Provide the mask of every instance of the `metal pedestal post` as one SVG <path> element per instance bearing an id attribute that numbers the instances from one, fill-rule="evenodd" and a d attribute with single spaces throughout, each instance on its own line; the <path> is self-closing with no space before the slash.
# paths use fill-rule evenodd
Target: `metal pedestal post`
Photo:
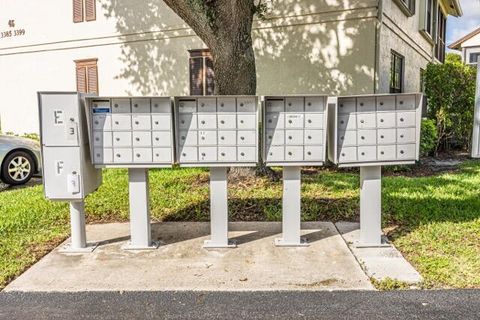
<path id="1" fill-rule="evenodd" d="M 151 241 L 151 230 L 149 204 L 149 194 L 148 169 L 140 168 L 128 168 L 129 180 L 129 195 L 130 217 L 130 228 L 131 240 L 123 248 L 127 250 L 146 250 L 158 248 L 158 243 Z"/>
<path id="2" fill-rule="evenodd" d="M 87 244 L 86 237 L 85 214 L 85 203 L 82 199 L 82 201 L 74 201 L 70 202 L 70 212 L 71 234 L 71 242 L 62 248 L 59 252 L 72 253 L 85 253 L 92 252 L 98 245 L 98 243 Z"/>
<path id="3" fill-rule="evenodd" d="M 374 166 L 370 167 L 360 167 L 360 240 L 354 244 L 358 247 L 375 247 L 389 245 L 382 243 L 381 216 L 381 166 Z"/>
<path id="4" fill-rule="evenodd" d="M 236 247 L 236 245 L 228 240 L 228 203 L 227 180 L 227 167 L 212 167 L 210 170 L 210 213 L 211 235 L 211 239 L 205 241 L 203 247 L 206 248 L 227 248 Z"/>
<path id="5" fill-rule="evenodd" d="M 283 216 L 282 221 L 282 238 L 275 239 L 275 245 L 278 246 L 309 246 L 308 245 L 305 239 L 301 238 L 300 234 L 301 228 L 301 167 L 283 167 L 283 189 L 282 212 Z"/>

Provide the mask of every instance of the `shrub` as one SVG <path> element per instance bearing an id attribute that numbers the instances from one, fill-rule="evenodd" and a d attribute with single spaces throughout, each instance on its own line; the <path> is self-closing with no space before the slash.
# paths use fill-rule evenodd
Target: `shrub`
<path id="1" fill-rule="evenodd" d="M 434 120 L 428 119 L 423 119 L 421 125 L 420 153 L 420 156 L 424 157 L 433 154 L 435 150 L 438 138 L 437 133 L 437 129 Z"/>
<path id="2" fill-rule="evenodd" d="M 475 94 L 476 70 L 472 67 L 462 64 L 458 58 L 449 53 L 445 64 L 429 64 L 426 69 L 424 76 L 425 86 L 425 93 L 428 100 L 428 117 L 435 121 L 437 133 L 436 152 L 440 149 L 448 149 L 453 142 L 457 143 L 464 149 L 469 149 L 471 140 L 473 121 Z"/>

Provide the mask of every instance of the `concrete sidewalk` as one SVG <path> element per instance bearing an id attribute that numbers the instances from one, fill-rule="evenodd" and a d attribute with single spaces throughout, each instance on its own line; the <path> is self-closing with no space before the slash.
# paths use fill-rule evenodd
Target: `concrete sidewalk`
<path id="1" fill-rule="evenodd" d="M 4 291 L 56 291 L 67 292 L 90 291 L 182 291 L 187 290 L 200 291 L 321 290 L 370 290 L 374 289 L 362 268 L 333 223 L 327 222 L 310 222 L 302 223 L 302 232 L 309 242 L 311 246 L 296 248 L 274 247 L 274 239 L 281 234 L 281 222 L 236 222 L 230 224 L 230 237 L 237 242 L 238 247 L 233 249 L 206 250 L 202 248 L 203 241 L 209 238 L 209 223 L 185 222 L 168 222 L 152 224 L 153 239 L 159 239 L 162 244 L 157 250 L 147 251 L 126 251 L 121 248 L 129 239 L 129 223 L 119 223 L 87 226 L 88 241 L 100 241 L 100 246 L 91 253 L 81 254 L 68 254 L 59 252 L 58 247 L 6 287 Z"/>

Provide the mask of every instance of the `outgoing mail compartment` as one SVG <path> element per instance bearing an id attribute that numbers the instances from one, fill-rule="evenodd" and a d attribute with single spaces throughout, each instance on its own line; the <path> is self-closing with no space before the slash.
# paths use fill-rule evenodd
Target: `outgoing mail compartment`
<path id="1" fill-rule="evenodd" d="M 352 114 L 348 114 L 350 115 L 342 115 L 338 116 L 338 129 L 341 130 L 345 131 L 346 130 L 355 130 L 357 127 L 356 121 L 357 119 L 356 115 Z"/>
<path id="2" fill-rule="evenodd" d="M 198 128 L 201 129 L 214 129 L 217 127 L 217 123 L 216 114 L 199 114 L 197 115 L 198 121 Z"/>
<path id="3" fill-rule="evenodd" d="M 112 163 L 113 161 L 113 150 L 110 148 L 94 148 L 93 153 L 93 162 L 96 164 L 101 164 Z"/>
<path id="4" fill-rule="evenodd" d="M 138 163 L 148 163 L 152 162 L 152 149 L 150 148 L 134 148 L 133 151 L 133 162 Z"/>
<path id="5" fill-rule="evenodd" d="M 285 128 L 304 128 L 304 114 L 285 114 Z"/>
<path id="6" fill-rule="evenodd" d="M 378 148 L 377 152 L 378 152 L 377 156 L 379 161 L 388 160 L 395 160 L 396 158 L 396 146 L 394 145 L 387 145 L 383 146 L 378 146 Z"/>
<path id="7" fill-rule="evenodd" d="M 416 123 L 415 124 L 416 117 L 416 113 L 414 112 L 397 112 L 397 126 L 400 127 L 415 127 Z"/>
<path id="8" fill-rule="evenodd" d="M 323 134 L 323 130 L 305 130 L 304 135 L 304 144 L 307 145 L 323 145 L 324 143 Z"/>
<path id="9" fill-rule="evenodd" d="M 172 163 L 172 149 L 170 148 L 153 148 L 152 151 L 152 157 L 153 162 L 160 163 Z"/>
<path id="10" fill-rule="evenodd" d="M 304 98 L 302 97 L 287 97 L 285 100 L 285 111 L 288 112 L 303 112 L 304 110 Z"/>
<path id="11" fill-rule="evenodd" d="M 284 145 L 285 143 L 285 131 L 283 130 L 267 130 L 265 140 L 266 138 L 266 144 L 269 145 Z"/>
<path id="12" fill-rule="evenodd" d="M 378 96 L 376 99 L 377 111 L 380 112 L 394 112 L 395 110 L 395 105 L 396 103 L 395 96 L 387 95 L 385 96 Z"/>
<path id="13" fill-rule="evenodd" d="M 237 148 L 235 147 L 218 147 L 218 161 L 225 162 L 235 162 L 237 158 Z"/>
<path id="14" fill-rule="evenodd" d="M 304 143 L 304 131 L 302 130 L 286 130 L 285 133 L 285 139 L 286 145 L 303 145 Z"/>
<path id="15" fill-rule="evenodd" d="M 374 113 L 363 113 L 357 115 L 357 125 L 358 129 L 363 129 L 376 128 L 376 114 Z"/>
<path id="16" fill-rule="evenodd" d="M 221 145 L 232 145 L 230 146 L 236 145 L 236 140 L 237 132 L 235 131 L 219 131 L 218 134 L 218 144 Z"/>
<path id="17" fill-rule="evenodd" d="M 200 112 L 216 112 L 216 98 L 199 98 L 198 100 L 197 107 L 197 111 Z"/>
<path id="18" fill-rule="evenodd" d="M 132 118 L 132 126 L 133 130 L 151 130 L 151 116 L 149 115 L 133 115 Z"/>
<path id="19" fill-rule="evenodd" d="M 285 104 L 283 99 L 270 99 L 266 101 L 266 112 L 284 112 L 285 110 Z"/>
<path id="20" fill-rule="evenodd" d="M 204 162 L 210 162 L 217 161 L 217 147 L 199 147 L 199 152 L 198 150 L 199 156 L 199 161 Z"/>
<path id="21" fill-rule="evenodd" d="M 304 160 L 307 161 L 324 161 L 324 156 L 323 147 L 321 146 L 305 146 L 304 155 Z"/>
<path id="22" fill-rule="evenodd" d="M 197 145 L 197 140 L 198 134 L 197 136 L 197 131 L 180 131 L 179 134 L 179 145 L 182 146 L 190 146 Z"/>
<path id="23" fill-rule="evenodd" d="M 397 141 L 399 144 L 414 143 L 416 142 L 416 129 L 414 128 L 402 128 L 404 129 L 399 128 L 398 130 L 397 128 Z"/>
<path id="24" fill-rule="evenodd" d="M 171 116 L 170 114 L 152 114 L 151 119 L 152 117 L 152 129 L 155 130 L 170 130 L 171 128 L 172 123 Z"/>
<path id="25" fill-rule="evenodd" d="M 339 162 L 353 162 L 357 161 L 357 147 L 341 147 L 343 148 L 339 148 L 338 152 Z"/>
<path id="26" fill-rule="evenodd" d="M 149 113 L 151 112 L 150 103 L 150 99 L 146 98 L 133 98 L 132 101 L 132 112 L 135 113 Z"/>
<path id="27" fill-rule="evenodd" d="M 217 112 L 235 112 L 236 110 L 236 99 L 234 98 L 224 97 L 220 98 L 221 97 L 217 98 Z"/>
<path id="28" fill-rule="evenodd" d="M 285 148 L 285 160 L 294 162 L 297 161 L 303 161 L 304 157 L 304 150 L 303 146 L 288 146 L 286 147 Z"/>
<path id="29" fill-rule="evenodd" d="M 343 146 L 356 146 L 357 144 L 357 131 L 353 130 L 349 130 L 351 131 L 339 131 L 338 134 L 338 145 Z"/>
<path id="30" fill-rule="evenodd" d="M 397 111 L 408 110 L 415 110 L 416 108 L 415 95 L 400 95 L 396 97 L 397 105 L 396 103 L 397 109 Z"/>
<path id="31" fill-rule="evenodd" d="M 375 145 L 377 142 L 377 130 L 373 129 L 369 129 L 371 130 L 358 130 L 357 139 L 358 145 Z"/>
<path id="32" fill-rule="evenodd" d="M 354 98 L 339 98 L 338 101 L 338 113 L 342 114 L 356 112 L 356 99 Z"/>
<path id="33" fill-rule="evenodd" d="M 324 114 L 320 113 L 315 114 L 307 114 L 309 113 L 305 114 L 305 128 L 319 128 L 323 129 L 324 127 Z"/>
<path id="34" fill-rule="evenodd" d="M 407 144 L 405 145 L 397 145 L 397 159 L 400 160 L 415 160 L 416 158 L 416 144 Z"/>
<path id="35" fill-rule="evenodd" d="M 198 161 L 198 148 L 196 147 L 181 147 L 179 151 L 179 162 L 194 162 Z"/>
<path id="36" fill-rule="evenodd" d="M 172 144 L 172 136 L 170 131 L 153 131 L 152 134 L 152 145 L 158 147 L 170 147 Z"/>
<path id="37" fill-rule="evenodd" d="M 395 128 L 396 126 L 396 116 L 395 112 L 385 112 L 381 113 L 377 113 L 377 127 L 380 128 Z"/>
<path id="38" fill-rule="evenodd" d="M 283 113 L 267 113 L 265 119 L 266 124 L 266 128 L 273 128 L 284 129 L 285 127 L 285 114 Z"/>
<path id="39" fill-rule="evenodd" d="M 133 142 L 133 146 L 136 147 L 152 146 L 152 137 L 151 132 L 145 131 L 139 132 L 141 131 L 135 132 L 135 130 L 132 134 L 133 138 L 132 140 Z"/>
<path id="40" fill-rule="evenodd" d="M 241 114 L 237 115 L 237 128 L 240 129 L 255 129 L 256 127 L 256 118 L 255 114 Z"/>
<path id="41" fill-rule="evenodd" d="M 180 113 L 178 123 L 179 121 L 179 128 L 182 129 L 187 129 L 194 130 L 198 128 L 197 121 L 197 115 L 187 114 L 181 114 Z"/>
<path id="42" fill-rule="evenodd" d="M 255 147 L 238 147 L 237 150 L 237 157 L 238 161 L 243 162 L 255 162 L 256 160 L 256 152 L 257 148 Z"/>
<path id="43" fill-rule="evenodd" d="M 194 99 L 183 100 L 181 99 L 179 100 L 178 101 L 178 109 L 179 113 L 194 113 L 197 111 L 197 107 L 196 100 Z"/>
<path id="44" fill-rule="evenodd" d="M 376 102 L 375 97 L 360 97 L 362 98 L 357 98 L 356 111 L 359 112 L 375 112 L 376 110 Z"/>
<path id="45" fill-rule="evenodd" d="M 104 147 L 112 147 L 112 132 L 104 131 L 94 131 L 93 134 L 93 144 L 96 148 L 97 146 Z"/>
<path id="46" fill-rule="evenodd" d="M 112 126 L 111 125 L 111 115 L 103 114 L 94 114 L 93 117 L 93 122 L 92 126 L 94 130 L 111 130 Z"/>
<path id="47" fill-rule="evenodd" d="M 324 104 L 324 100 L 326 100 L 322 97 L 305 97 L 305 112 L 324 112 L 325 107 Z"/>
<path id="48" fill-rule="evenodd" d="M 236 117 L 235 113 L 230 113 L 232 114 L 218 114 L 217 117 L 218 124 L 218 128 L 223 129 L 235 129 L 236 127 Z"/>
<path id="49" fill-rule="evenodd" d="M 282 146 L 271 146 L 266 148 L 266 161 L 278 162 L 285 161 L 285 148 Z"/>
<path id="50" fill-rule="evenodd" d="M 240 145 L 256 145 L 256 132 L 254 131 L 238 131 L 237 136 L 237 144 Z"/>
<path id="51" fill-rule="evenodd" d="M 208 131 L 198 131 L 198 144 L 201 145 L 216 145 L 217 143 L 217 132 L 212 130 Z"/>
<path id="52" fill-rule="evenodd" d="M 171 102 L 170 98 L 165 97 L 167 98 L 153 98 L 151 101 L 151 112 L 154 113 L 167 113 L 171 114 L 172 113 Z"/>
<path id="53" fill-rule="evenodd" d="M 115 130 L 131 130 L 132 126 L 131 125 L 131 116 L 128 114 L 113 114 L 112 117 L 112 129 Z"/>
<path id="54" fill-rule="evenodd" d="M 377 132 L 377 138 L 378 144 L 384 145 L 387 144 L 395 144 L 396 142 L 396 129 L 378 129 Z"/>
<path id="55" fill-rule="evenodd" d="M 116 163 L 132 163 L 132 149 L 130 148 L 114 148 L 113 153 L 113 162 Z"/>
<path id="56" fill-rule="evenodd" d="M 128 131 L 124 132 L 113 132 L 113 146 L 116 147 L 128 147 L 132 146 L 132 133 Z"/>
<path id="57" fill-rule="evenodd" d="M 130 100 L 129 98 L 121 98 L 119 99 L 112 99 L 112 112 L 115 113 L 131 113 Z"/>
<path id="58" fill-rule="evenodd" d="M 256 111 L 255 104 L 255 98 L 253 97 L 241 97 L 237 98 L 237 112 L 254 112 Z"/>
<path id="59" fill-rule="evenodd" d="M 375 161 L 377 158 L 377 147 L 375 146 L 361 146 L 363 147 L 358 147 L 358 152 L 357 150 L 358 155 L 358 159 L 360 162 L 365 161 Z"/>

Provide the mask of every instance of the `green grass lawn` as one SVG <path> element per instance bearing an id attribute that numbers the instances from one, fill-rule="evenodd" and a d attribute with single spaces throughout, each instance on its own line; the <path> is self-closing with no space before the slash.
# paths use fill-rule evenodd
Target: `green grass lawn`
<path id="1" fill-rule="evenodd" d="M 421 273 L 425 280 L 424 287 L 446 287 L 465 288 L 480 287 L 480 161 L 464 163 L 459 172 L 423 177 L 388 176 L 383 179 L 383 199 L 384 227 L 395 244 Z M 67 204 L 44 200 L 42 186 L 35 186 L 22 189 L 0 191 L 0 288 L 4 286 L 66 237 L 69 231 Z M 171 220 L 209 221 L 208 171 L 201 169 L 175 169 L 171 170 L 150 170 L 151 212 L 154 219 L 160 221 Z M 304 220 L 357 220 L 359 207 L 359 174 L 354 171 L 348 173 L 325 170 L 318 171 L 309 169 L 303 172 L 303 193 L 302 204 Z M 262 220 L 275 221 L 281 219 L 281 181 L 270 181 L 266 177 L 232 182 L 229 189 L 230 203 L 230 215 L 232 220 Z M 128 221 L 128 187 L 126 170 L 105 170 L 103 183 L 99 190 L 87 198 L 88 222 Z"/>

